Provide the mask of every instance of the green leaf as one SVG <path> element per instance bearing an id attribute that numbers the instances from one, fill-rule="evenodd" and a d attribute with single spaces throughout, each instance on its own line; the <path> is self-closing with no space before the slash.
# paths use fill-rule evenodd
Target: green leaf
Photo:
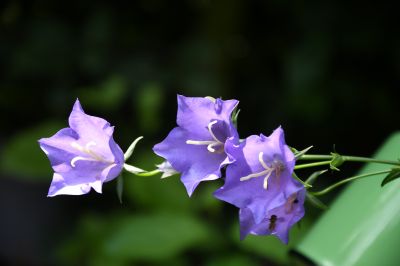
<path id="1" fill-rule="evenodd" d="M 0 167 L 1 171 L 10 175 L 27 180 L 46 180 L 50 181 L 52 174 L 52 169 L 48 160 L 44 152 L 40 148 L 38 141 L 40 138 L 49 137 L 54 134 L 63 127 L 63 124 L 58 122 L 46 122 L 35 127 L 21 131 L 8 140 L 5 146 L 1 152 L 0 159 L 1 157 Z"/>
<path id="2" fill-rule="evenodd" d="M 311 203 L 314 206 L 320 209 L 324 210 L 328 209 L 328 206 L 323 203 L 323 202 L 313 195 L 312 195 L 309 193 L 307 193 L 306 196 L 306 198 L 310 204 Z"/>
<path id="3" fill-rule="evenodd" d="M 382 187 L 391 182 L 395 180 L 400 177 L 400 168 L 393 168 L 391 172 L 385 177 L 381 184 Z"/>
<path id="4" fill-rule="evenodd" d="M 190 216 L 168 212 L 169 213 L 159 213 L 148 215 L 137 215 L 122 217 L 115 225 L 109 236 L 105 238 L 100 252 L 104 252 L 107 257 L 113 257 L 125 260 L 137 260 L 158 261 L 172 258 L 190 247 L 197 245 L 201 242 L 210 238 L 206 227 L 198 220 Z"/>

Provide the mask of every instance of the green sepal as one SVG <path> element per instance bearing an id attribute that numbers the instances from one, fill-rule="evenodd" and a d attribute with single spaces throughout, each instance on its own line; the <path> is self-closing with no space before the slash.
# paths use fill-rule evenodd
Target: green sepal
<path id="1" fill-rule="evenodd" d="M 390 182 L 391 182 L 395 180 L 400 177 L 400 168 L 393 168 L 389 174 L 385 177 L 381 184 L 381 188 L 382 187 L 389 183 Z"/>
<path id="2" fill-rule="evenodd" d="M 330 164 L 330 168 L 331 170 L 340 171 L 338 167 L 340 167 L 344 162 L 344 161 L 343 157 L 339 154 L 335 152 L 331 153 L 331 154 L 333 157 Z"/>
<path id="3" fill-rule="evenodd" d="M 139 136 L 141 137 L 136 138 L 129 147 L 127 151 L 125 152 L 124 156 L 124 160 L 125 162 L 129 159 L 133 152 L 138 142 L 142 139 L 143 139 L 143 136 Z"/>
<path id="4" fill-rule="evenodd" d="M 307 183 L 303 181 L 297 176 L 295 172 L 293 172 L 292 175 L 292 177 L 298 181 L 307 189 L 312 187 L 312 185 Z"/>
<path id="5" fill-rule="evenodd" d="M 296 149 L 291 147 L 292 152 L 294 153 L 295 157 L 296 160 L 303 156 L 305 154 L 312 148 L 314 147 L 312 145 L 300 151 L 296 150 Z"/>
<path id="6" fill-rule="evenodd" d="M 329 170 L 319 170 L 321 171 L 316 171 L 309 176 L 305 182 L 306 183 L 312 185 L 318 177 L 328 171 Z"/>
<path id="7" fill-rule="evenodd" d="M 236 109 L 235 107 L 235 109 L 232 113 L 231 118 L 232 122 L 234 125 L 237 130 L 238 123 L 237 120 L 238 122 L 238 116 L 240 112 L 240 109 Z"/>
<path id="8" fill-rule="evenodd" d="M 122 204 L 123 200 L 122 202 L 123 190 L 123 176 L 121 173 L 121 175 L 117 177 L 117 181 L 116 188 L 117 195 L 120 203 Z"/>
<path id="9" fill-rule="evenodd" d="M 311 203 L 314 206 L 320 209 L 325 210 L 329 208 L 328 206 L 323 203 L 323 202 L 313 195 L 309 193 L 307 193 L 306 196 L 307 201 Z"/>

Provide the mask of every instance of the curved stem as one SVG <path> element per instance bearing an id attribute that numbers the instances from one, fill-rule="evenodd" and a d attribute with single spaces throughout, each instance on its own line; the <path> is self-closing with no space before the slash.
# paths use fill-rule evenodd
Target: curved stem
<path id="1" fill-rule="evenodd" d="M 340 181 L 320 191 L 314 192 L 309 192 L 313 195 L 316 196 L 320 196 L 325 194 L 329 192 L 337 187 L 354 180 L 370 176 L 389 173 L 393 170 L 392 169 L 388 169 L 388 170 L 379 171 L 366 174 L 358 175 L 351 177 L 348 178 Z"/>

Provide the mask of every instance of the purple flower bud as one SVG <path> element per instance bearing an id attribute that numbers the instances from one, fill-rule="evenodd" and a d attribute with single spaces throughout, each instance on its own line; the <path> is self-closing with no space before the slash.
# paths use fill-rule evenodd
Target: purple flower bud
<path id="1" fill-rule="evenodd" d="M 50 197 L 62 194 L 77 195 L 85 194 L 89 192 L 91 188 L 100 193 L 102 192 L 102 184 L 111 180 L 118 176 L 123 167 L 124 161 L 124 155 L 121 149 L 114 141 L 112 136 L 114 128 L 104 119 L 85 114 L 78 100 L 77 99 L 69 118 L 69 128 L 62 129 L 50 138 L 43 138 L 39 140 L 40 147 L 45 152 L 49 159 L 54 172 L 53 179 L 48 194 Z"/>
<path id="2" fill-rule="evenodd" d="M 220 99 L 193 97 L 185 97 L 178 94 L 178 106 L 177 121 L 178 127 L 175 127 L 162 142 L 154 146 L 154 152 L 168 161 L 176 171 L 181 172 L 181 179 L 186 188 L 189 195 L 190 196 L 201 181 L 218 179 L 221 176 L 220 171 L 221 167 L 227 163 L 227 156 L 224 149 L 225 141 L 230 138 L 238 139 L 238 135 L 236 130 L 232 123 L 231 118 L 232 112 L 239 102 L 235 100 L 230 100 L 224 101 Z"/>

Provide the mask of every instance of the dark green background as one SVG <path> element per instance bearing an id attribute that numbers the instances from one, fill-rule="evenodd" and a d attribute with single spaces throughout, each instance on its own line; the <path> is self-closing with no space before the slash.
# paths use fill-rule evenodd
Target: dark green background
<path id="1" fill-rule="evenodd" d="M 139 178 L 125 175 L 124 203 L 120 206 L 115 191 L 116 181 L 105 184 L 103 196 L 93 193 L 81 197 L 65 196 L 46 198 L 52 174 L 48 161 L 37 145 L 37 138 L 50 136 L 67 125 L 67 118 L 77 96 L 87 113 L 105 118 L 116 127 L 114 137 L 124 151 L 137 136 L 145 136 L 130 162 L 140 167 L 151 169 L 162 160 L 151 153 L 151 147 L 162 140 L 175 125 L 176 107 L 176 94 L 240 99 L 239 131 L 242 139 L 251 134 L 268 133 L 281 124 L 285 130 L 287 143 L 299 149 L 314 145 L 314 152 L 329 153 L 335 143 L 337 152 L 369 156 L 390 133 L 398 129 L 400 50 L 397 9 L 388 4 L 368 4 L 364 2 L 341 3 L 334 1 L 216 1 L 199 0 L 175 1 L 144 0 L 119 3 L 86 1 L 61 3 L 57 1 L 8 1 L 0 3 L 0 171 L 0 264 L 7 265 L 262 265 L 287 263 L 286 247 L 272 237 L 250 237 L 243 242 L 239 241 L 237 210 L 214 199 L 211 194 L 222 182 L 217 181 L 201 185 L 190 200 L 177 176 L 160 181 L 158 177 Z M 319 211 L 307 206 L 307 216 L 299 232 L 303 234 Z M 355 165 L 344 169 L 339 176 L 351 175 L 359 168 Z M 298 234 L 292 238 L 292 245 L 299 238 Z M 334 179 L 327 174 L 326 181 Z"/>

